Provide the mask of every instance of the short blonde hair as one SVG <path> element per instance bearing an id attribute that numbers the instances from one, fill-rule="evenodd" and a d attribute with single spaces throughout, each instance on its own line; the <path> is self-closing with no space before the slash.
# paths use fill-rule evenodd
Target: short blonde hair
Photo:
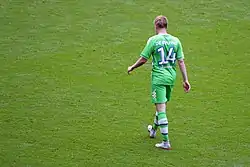
<path id="1" fill-rule="evenodd" d="M 154 23 L 157 29 L 158 28 L 166 28 L 167 30 L 168 25 L 168 21 L 167 17 L 163 16 L 164 15 L 160 15 L 156 17 L 154 21 Z"/>

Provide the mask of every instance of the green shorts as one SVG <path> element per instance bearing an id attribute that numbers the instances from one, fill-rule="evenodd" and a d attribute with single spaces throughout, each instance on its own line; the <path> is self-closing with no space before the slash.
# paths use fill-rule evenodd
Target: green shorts
<path id="1" fill-rule="evenodd" d="M 173 85 L 160 85 L 152 84 L 152 103 L 164 103 L 168 101 L 170 101 L 171 95 L 171 93 L 173 89 Z"/>

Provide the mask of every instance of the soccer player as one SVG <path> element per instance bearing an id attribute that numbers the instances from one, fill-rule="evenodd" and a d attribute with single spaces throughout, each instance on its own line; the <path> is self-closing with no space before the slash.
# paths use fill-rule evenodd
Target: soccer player
<path id="1" fill-rule="evenodd" d="M 173 88 L 176 78 L 176 59 L 182 74 L 183 82 L 183 87 L 185 92 L 189 92 L 191 88 L 188 79 L 186 68 L 184 61 L 184 56 L 181 43 L 179 39 L 167 33 L 168 21 L 166 17 L 161 15 L 156 17 L 154 21 L 154 25 L 156 34 L 150 38 L 149 38 L 145 47 L 141 53 L 140 57 L 133 66 L 129 66 L 127 71 L 129 75 L 133 70 L 147 62 L 147 61 L 152 55 L 152 103 L 154 103 L 156 107 L 156 112 L 153 125 L 148 126 L 149 135 L 151 138 L 155 138 L 157 130 L 159 126 L 163 139 L 162 142 L 155 145 L 158 148 L 169 150 L 171 149 L 168 132 L 168 120 L 166 114 L 166 109 L 167 103 L 170 99 Z"/>

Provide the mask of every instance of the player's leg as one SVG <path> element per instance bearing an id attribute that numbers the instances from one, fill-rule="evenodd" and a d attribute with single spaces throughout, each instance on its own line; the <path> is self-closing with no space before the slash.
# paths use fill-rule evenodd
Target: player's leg
<path id="1" fill-rule="evenodd" d="M 168 140 L 169 142 L 168 131 L 168 120 L 166 114 L 166 103 L 160 103 L 156 104 L 156 109 L 158 112 L 158 121 L 160 128 L 161 133 L 163 138 L 163 141 L 167 142 Z"/>
<path id="2" fill-rule="evenodd" d="M 157 109 L 154 117 L 154 121 L 152 125 L 148 125 L 148 130 L 150 138 L 155 138 L 157 129 L 158 129 L 159 124 L 158 123 L 158 114 Z M 152 84 L 152 90 L 151 88 L 152 92 L 152 103 L 155 103 L 157 99 L 157 94 L 159 94 L 159 86 L 154 84 Z"/>
<path id="3" fill-rule="evenodd" d="M 155 131 L 157 130 L 159 125 L 158 122 L 158 112 L 157 111 L 155 112 L 154 123 L 152 127 Z"/>
<path id="4" fill-rule="evenodd" d="M 171 149 L 170 142 L 169 143 L 168 127 L 168 121 L 166 113 L 166 104 L 168 103 L 157 103 L 156 105 L 156 109 L 158 112 L 158 121 L 160 129 L 163 139 L 163 141 L 162 142 L 155 145 L 156 147 L 166 149 L 168 150 Z"/>
<path id="5" fill-rule="evenodd" d="M 148 125 L 148 130 L 150 138 L 155 138 L 156 136 L 156 132 L 158 128 L 159 124 L 158 123 L 158 114 L 157 110 L 154 117 L 154 121 L 153 125 Z"/>
<path id="6" fill-rule="evenodd" d="M 163 85 L 152 84 L 152 104 L 153 102 L 156 106 L 157 103 L 161 103 L 165 104 L 166 100 L 167 102 L 166 95 L 166 87 Z M 159 122 L 157 121 L 159 121 L 158 117 L 159 109 L 158 111 L 156 107 L 156 114 L 155 114 L 153 126 L 151 125 L 148 126 L 148 130 L 150 134 L 150 137 L 153 138 L 155 137 L 156 133 L 157 130 L 159 126 Z M 164 111 L 166 110 L 164 109 L 163 109 Z"/>
<path id="7" fill-rule="evenodd" d="M 172 89 L 172 87 L 163 85 L 157 85 L 155 91 L 155 97 L 152 101 L 155 103 L 158 119 L 158 124 L 160 128 L 161 133 L 163 138 L 163 142 L 155 145 L 157 147 L 165 149 L 170 149 L 169 137 L 168 132 L 168 121 L 166 113 L 167 100 L 169 102 Z"/>

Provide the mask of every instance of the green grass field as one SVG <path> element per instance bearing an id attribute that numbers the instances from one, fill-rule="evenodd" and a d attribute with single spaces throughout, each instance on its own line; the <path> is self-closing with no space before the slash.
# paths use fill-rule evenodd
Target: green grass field
<path id="1" fill-rule="evenodd" d="M 0 167 L 44 167 L 137 166 L 188 166 L 206 167 L 210 166 L 245 167 L 250 166 L 250 66 L 248 59 L 250 55 L 250 0 L 212 0 L 208 1 L 198 0 L 160 0 L 156 1 L 136 0 L 96 0 L 86 1 L 74 0 L 70 1 L 62 0 L 32 0 L 28 1 L 0 0 L 0 147 Z M 171 101 L 168 106 L 169 130 L 173 150 L 169 151 L 154 149 L 154 144 L 162 140 L 160 135 L 155 139 L 149 139 L 146 127 L 152 121 L 155 110 L 150 101 L 150 74 L 151 66 L 147 64 L 136 71 L 129 77 L 126 72 L 127 68 L 137 59 L 148 38 L 154 34 L 152 20 L 159 14 L 165 14 L 169 20 L 169 33 L 179 37 L 183 44 L 192 90 L 189 94 L 185 94 L 181 86 L 181 78 L 179 73 Z"/>

